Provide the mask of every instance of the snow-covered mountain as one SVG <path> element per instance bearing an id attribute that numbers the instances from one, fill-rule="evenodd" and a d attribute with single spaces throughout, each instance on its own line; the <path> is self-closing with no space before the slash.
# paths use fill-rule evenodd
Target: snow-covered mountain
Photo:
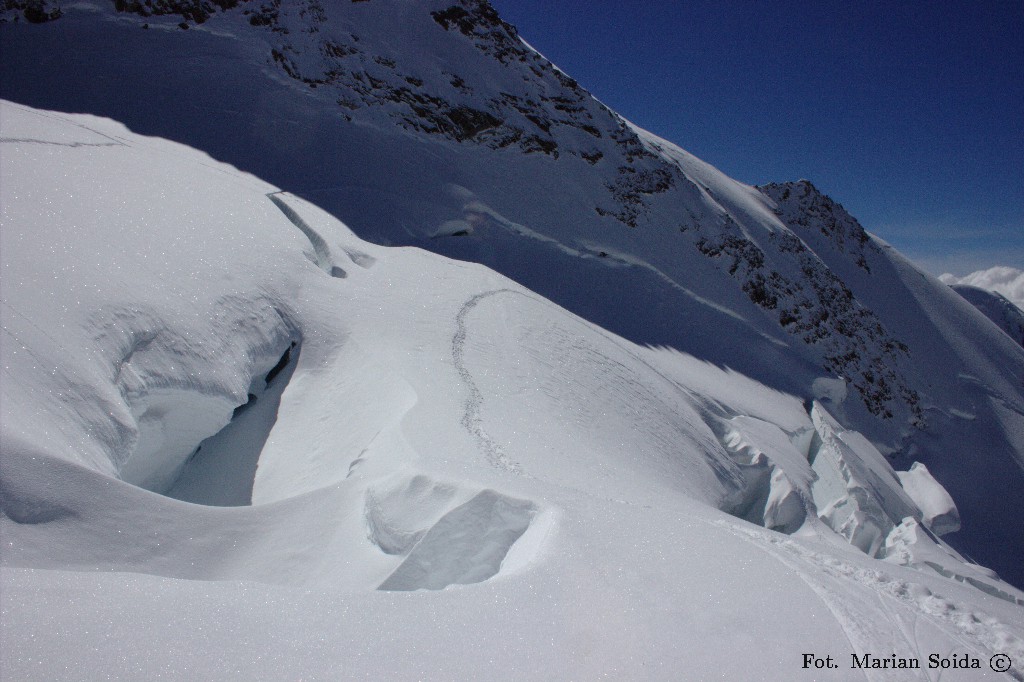
<path id="1" fill-rule="evenodd" d="M 1012 503 L 1024 488 L 1024 351 L 954 291 L 918 270 L 807 181 L 747 187 L 614 114 L 536 52 L 483 1 L 53 2 L 8 2 L 0 16 L 0 91 L 15 103 L 0 108 L 3 295 L 2 390 L 3 658 L 24 678 L 44 660 L 44 676 L 252 678 L 374 676 L 425 677 L 672 677 L 713 669 L 728 677 L 800 677 L 802 653 L 879 656 L 960 653 L 987 662 L 995 652 L 1023 655 L 1022 594 L 1004 581 L 1024 585 L 1024 510 Z M 138 659 L 105 646 L 108 637 L 131 642 Z M 128 125 L 33 108 L 106 115 Z M 81 673 L 83 652 L 96 650 L 92 670 Z"/>
<path id="2" fill-rule="evenodd" d="M 842 377 L 851 396 L 833 408 L 841 422 L 862 432 L 901 468 L 922 460 L 959 502 L 966 532 L 950 538 L 955 546 L 1024 585 L 1024 510 L 1006 510 L 1002 502 L 1023 489 L 1024 355 L 968 305 L 868 233 L 836 203 L 805 182 L 754 188 L 737 183 L 673 145 L 627 123 L 527 45 L 485 0 L 374 0 L 334 3 L 305 0 L 257 2 L 34 0 L 7 4 L 0 30 L 4 47 L 0 83 L 4 97 L 37 107 L 110 116 L 137 132 L 184 142 L 320 205 L 374 244 L 416 246 L 459 259 L 483 263 L 574 312 L 637 343 L 673 347 L 803 398 L 818 398 L 814 383 L 823 376 Z"/>
<path id="3" fill-rule="evenodd" d="M 0 458 L 4 675 L 16 679 L 261 679 L 566 677 L 703 678 L 708 671 L 745 679 L 754 668 L 773 678 L 813 679 L 807 651 L 850 665 L 876 657 L 985 666 L 994 654 L 1024 657 L 1024 594 L 961 556 L 937 537 L 959 527 L 957 504 L 921 463 L 897 472 L 863 435 L 840 424 L 832 413 L 847 389 L 840 379 L 819 378 L 820 401 L 806 401 L 678 351 L 640 346 L 591 324 L 491 270 L 414 249 L 370 245 L 313 204 L 183 146 L 137 135 L 108 120 L 48 112 L 4 102 L 0 107 L 3 299 L 2 450 Z M 978 679 L 976 668 L 947 668 L 943 679 Z"/>

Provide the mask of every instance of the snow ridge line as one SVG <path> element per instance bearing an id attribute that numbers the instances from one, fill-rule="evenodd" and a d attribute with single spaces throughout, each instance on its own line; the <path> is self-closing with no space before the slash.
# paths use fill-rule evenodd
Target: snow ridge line
<path id="1" fill-rule="evenodd" d="M 456 370 L 469 391 L 469 396 L 466 400 L 464 413 L 460 423 L 477 441 L 489 464 L 517 475 L 524 475 L 521 466 L 510 459 L 488 433 L 482 427 L 481 409 L 483 401 L 483 396 L 465 365 L 464 348 L 467 334 L 466 317 L 482 300 L 503 293 L 518 294 L 514 290 L 506 288 L 484 292 L 471 297 L 461 308 L 456 316 L 456 330 L 452 340 L 452 356 Z"/>

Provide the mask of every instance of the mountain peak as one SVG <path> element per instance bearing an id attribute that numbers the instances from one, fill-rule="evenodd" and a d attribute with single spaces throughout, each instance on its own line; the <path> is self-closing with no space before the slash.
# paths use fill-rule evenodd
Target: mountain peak
<path id="1" fill-rule="evenodd" d="M 803 238 L 811 228 L 820 232 L 841 252 L 849 254 L 860 269 L 870 272 L 866 250 L 878 250 L 871 243 L 867 232 L 854 217 L 847 212 L 843 206 L 815 187 L 811 181 L 805 179 L 794 182 L 770 183 L 757 188 L 775 202 L 775 211 L 779 218 Z"/>

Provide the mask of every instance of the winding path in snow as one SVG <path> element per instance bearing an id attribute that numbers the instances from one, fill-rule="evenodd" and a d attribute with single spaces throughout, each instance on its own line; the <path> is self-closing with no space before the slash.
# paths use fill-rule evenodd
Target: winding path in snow
<path id="1" fill-rule="evenodd" d="M 496 468 L 530 478 L 535 478 L 524 471 L 522 465 L 510 458 L 483 426 L 482 408 L 484 397 L 466 364 L 465 347 L 468 332 L 467 317 L 481 302 L 501 294 L 507 294 L 521 297 L 542 305 L 552 305 L 549 301 L 511 288 L 502 288 L 482 292 L 471 297 L 461 307 L 455 317 L 456 329 L 451 342 L 451 350 L 454 366 L 469 392 L 461 420 L 461 424 L 477 441 L 488 462 Z M 692 398 L 691 392 L 677 382 L 668 377 L 645 359 L 623 344 L 622 340 L 594 325 L 590 330 L 622 351 L 667 384 L 669 388 Z M 617 360 L 601 355 L 606 362 L 622 365 Z"/>
<path id="2" fill-rule="evenodd" d="M 514 290 L 505 288 L 483 292 L 472 297 L 463 304 L 456 316 L 456 328 L 451 344 L 453 362 L 459 375 L 469 390 L 469 395 L 466 400 L 463 416 L 459 422 L 477 441 L 488 462 L 496 468 L 503 469 L 514 474 L 523 475 L 522 467 L 510 459 L 482 426 L 481 408 L 483 401 L 482 394 L 465 364 L 465 345 L 467 334 L 466 317 L 482 300 L 503 293 L 520 294 Z"/>

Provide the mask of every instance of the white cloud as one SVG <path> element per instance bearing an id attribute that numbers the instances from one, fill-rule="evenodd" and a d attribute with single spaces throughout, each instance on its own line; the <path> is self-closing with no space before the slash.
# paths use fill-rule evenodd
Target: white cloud
<path id="1" fill-rule="evenodd" d="M 963 284 L 977 287 L 1002 294 L 1020 308 L 1024 310 L 1024 271 L 1006 266 L 995 266 L 988 269 L 974 272 L 964 277 L 957 277 L 949 273 L 941 275 L 939 279 L 948 285 Z"/>

